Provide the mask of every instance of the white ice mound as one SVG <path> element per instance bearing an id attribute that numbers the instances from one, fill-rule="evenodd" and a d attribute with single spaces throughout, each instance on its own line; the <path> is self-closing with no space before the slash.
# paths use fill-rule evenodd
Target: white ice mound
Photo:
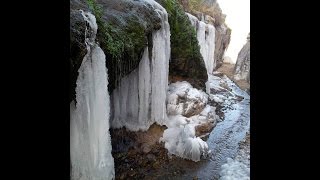
<path id="1" fill-rule="evenodd" d="M 196 127 L 200 125 L 211 124 L 216 124 L 217 115 L 215 113 L 215 108 L 211 106 L 207 105 L 208 99 L 208 95 L 204 92 L 200 90 L 193 88 L 188 82 L 184 81 L 170 84 L 167 95 L 167 109 L 168 119 L 165 125 L 169 128 L 164 131 L 163 137 L 159 140 L 165 143 L 165 148 L 168 149 L 168 154 L 171 155 L 173 154 L 182 158 L 189 159 L 195 161 L 200 161 L 201 156 L 206 157 L 210 152 L 207 143 L 200 138 L 196 136 Z"/>
<path id="2" fill-rule="evenodd" d="M 188 159 L 195 161 L 200 161 L 201 154 L 203 156 L 207 156 L 209 152 L 207 143 L 205 142 L 200 138 L 195 136 L 195 129 L 193 124 L 188 124 L 181 127 L 179 127 L 169 128 L 164 131 L 163 137 L 161 140 L 165 142 L 165 148 L 169 150 L 169 154 L 174 154 L 178 156 L 183 158 Z"/>
<path id="3" fill-rule="evenodd" d="M 178 82 L 170 84 L 169 87 L 167 95 L 167 114 L 170 115 L 176 115 L 181 114 L 181 115 L 189 117 L 193 115 L 198 114 L 203 110 L 205 106 L 208 101 L 208 95 L 204 92 L 201 90 L 196 89 L 191 86 L 188 82 L 184 81 L 180 82 Z"/>
<path id="4" fill-rule="evenodd" d="M 248 167 L 244 164 L 235 160 L 228 158 L 227 161 L 227 163 L 221 166 L 220 176 L 220 180 L 250 180 L 250 168 Z"/>

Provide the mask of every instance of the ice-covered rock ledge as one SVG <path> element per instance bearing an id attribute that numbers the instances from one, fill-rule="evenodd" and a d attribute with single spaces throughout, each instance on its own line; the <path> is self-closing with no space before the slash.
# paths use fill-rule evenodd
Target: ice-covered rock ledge
<path id="1" fill-rule="evenodd" d="M 167 97 L 167 109 L 168 119 L 166 123 L 167 129 L 163 132 L 163 137 L 159 140 L 165 143 L 165 148 L 168 149 L 168 154 L 171 155 L 173 154 L 177 156 L 195 161 L 200 161 L 201 156 L 206 157 L 210 152 L 207 143 L 200 138 L 207 135 L 212 131 L 212 130 L 216 124 L 218 116 L 215 113 L 215 108 L 207 104 L 208 102 L 208 95 L 203 91 L 193 88 L 188 82 L 185 81 L 181 82 L 176 82 L 169 85 Z"/>

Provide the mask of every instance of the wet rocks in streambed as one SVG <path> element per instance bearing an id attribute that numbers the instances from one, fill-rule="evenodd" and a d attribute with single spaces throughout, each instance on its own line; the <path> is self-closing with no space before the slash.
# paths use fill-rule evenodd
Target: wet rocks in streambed
<path id="1" fill-rule="evenodd" d="M 210 133 L 216 125 L 216 123 L 206 122 L 208 123 L 205 123 L 195 126 L 195 135 L 198 137 L 203 138 L 201 139 L 205 140 L 209 137 Z"/>

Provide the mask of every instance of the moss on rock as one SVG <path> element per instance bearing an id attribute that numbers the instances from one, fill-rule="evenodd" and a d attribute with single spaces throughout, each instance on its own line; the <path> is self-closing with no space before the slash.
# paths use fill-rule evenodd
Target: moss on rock
<path id="1" fill-rule="evenodd" d="M 104 51 L 107 59 L 106 64 L 108 68 L 109 78 L 109 90 L 110 92 L 117 87 L 122 77 L 128 74 L 136 68 L 137 68 L 142 56 L 143 51 L 150 41 L 148 38 L 150 38 L 153 31 L 161 28 L 160 18 L 151 5 L 149 5 L 142 1 L 108 0 L 87 0 L 91 2 L 90 8 L 92 9 L 97 19 L 98 29 L 97 38 L 101 47 Z"/>

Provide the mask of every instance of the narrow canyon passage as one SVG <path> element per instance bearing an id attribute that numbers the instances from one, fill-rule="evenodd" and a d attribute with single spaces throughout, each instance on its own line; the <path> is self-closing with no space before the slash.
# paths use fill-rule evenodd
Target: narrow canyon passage
<path id="1" fill-rule="evenodd" d="M 70 96 L 70 177 L 74 180 L 119 179 L 232 179 L 249 180 L 250 168 L 250 80 L 250 34 L 238 57 L 236 65 L 230 67 L 223 63 L 224 55 L 230 41 L 231 30 L 225 22 L 225 17 L 216 1 L 207 1 L 148 0 L 71 0 L 70 19 L 71 36 L 70 77 L 71 85 L 69 90 Z M 248 86 L 242 87 L 240 81 L 245 81 Z"/>

